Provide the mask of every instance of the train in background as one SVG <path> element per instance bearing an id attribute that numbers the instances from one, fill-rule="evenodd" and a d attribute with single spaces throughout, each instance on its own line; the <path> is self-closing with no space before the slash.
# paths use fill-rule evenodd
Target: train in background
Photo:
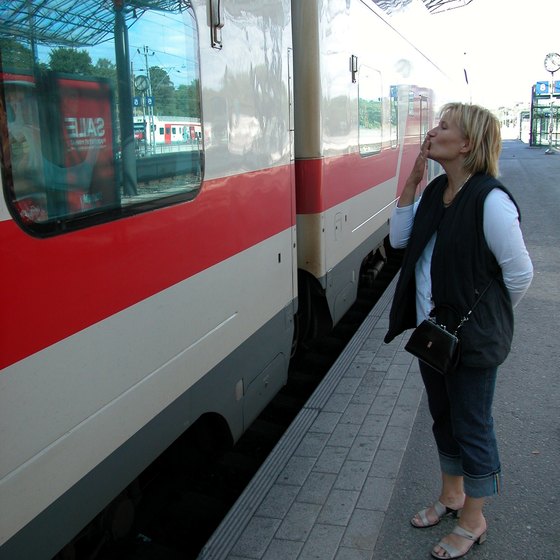
<path id="1" fill-rule="evenodd" d="M 139 145 L 151 151 L 156 151 L 164 145 L 168 146 L 172 145 L 181 146 L 198 145 L 202 140 L 202 132 L 200 119 L 190 117 L 160 116 L 143 115 L 134 117 L 134 135 Z"/>
<path id="2" fill-rule="evenodd" d="M 220 0 L 75 0 L 29 0 L 22 11 L 20 0 L 6 0 L 0 10 L 0 147 L 3 197 L 0 201 L 1 276 L 0 405 L 0 559 L 51 558 L 118 495 L 121 501 L 142 471 L 187 430 L 196 430 L 219 444 L 234 443 L 286 381 L 295 342 L 336 324 L 354 302 L 363 270 L 380 256 L 391 210 L 440 104 L 457 95 L 451 79 L 398 30 L 398 22 L 374 0 Z M 186 84 L 199 83 L 200 135 L 198 149 L 139 155 L 130 75 L 134 55 L 147 41 L 161 63 L 188 68 L 188 81 L 166 91 L 169 96 Z M 90 64 L 56 69 L 57 54 L 89 54 Z M 399 22 L 418 16 L 406 14 L 415 1 L 400 7 Z M 52 25 L 58 11 L 63 25 Z"/>

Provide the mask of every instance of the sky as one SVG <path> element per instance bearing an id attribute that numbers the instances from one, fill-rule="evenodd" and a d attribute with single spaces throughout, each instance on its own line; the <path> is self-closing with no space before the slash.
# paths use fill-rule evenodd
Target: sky
<path id="1" fill-rule="evenodd" d="M 468 91 L 470 101 L 491 108 L 502 106 L 511 106 L 518 102 L 524 102 L 530 106 L 532 85 L 539 81 L 551 80 L 551 73 L 544 69 L 544 57 L 551 52 L 560 53 L 560 0 L 473 0 L 469 5 L 431 16 L 433 25 L 431 33 L 438 53 L 440 41 L 442 52 L 456 50 L 466 70 L 469 82 Z M 560 70 L 554 74 L 554 80 L 560 80 Z M 453 48 L 446 49 L 446 44 Z"/>

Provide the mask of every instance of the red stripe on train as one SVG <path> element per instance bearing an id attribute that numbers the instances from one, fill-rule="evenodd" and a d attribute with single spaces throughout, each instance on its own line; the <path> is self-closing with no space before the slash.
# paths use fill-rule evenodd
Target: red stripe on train
<path id="1" fill-rule="evenodd" d="M 297 208 L 298 214 L 310 214 L 323 212 L 396 176 L 398 157 L 398 149 L 385 149 L 379 154 L 364 157 L 357 153 L 328 158 L 296 160 Z"/>
<path id="2" fill-rule="evenodd" d="M 65 338 L 212 266 L 294 225 L 291 166 L 284 166 L 205 182 L 197 198 L 192 201 L 47 239 L 39 239 L 28 236 L 11 220 L 0 222 L 0 261 L 4 264 L 0 282 L 3 299 L 0 320 L 0 368 L 5 367 Z"/>

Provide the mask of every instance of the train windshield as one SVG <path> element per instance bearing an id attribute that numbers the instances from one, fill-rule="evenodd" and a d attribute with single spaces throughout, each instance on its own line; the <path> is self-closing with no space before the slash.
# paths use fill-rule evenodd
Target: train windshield
<path id="1" fill-rule="evenodd" d="M 6 0 L 0 8 L 0 116 L 2 175 L 6 197 L 13 215 L 23 226 L 37 234 L 50 234 L 193 198 L 200 188 L 203 172 L 203 132 L 201 122 L 197 24 L 189 1 L 180 0 Z"/>

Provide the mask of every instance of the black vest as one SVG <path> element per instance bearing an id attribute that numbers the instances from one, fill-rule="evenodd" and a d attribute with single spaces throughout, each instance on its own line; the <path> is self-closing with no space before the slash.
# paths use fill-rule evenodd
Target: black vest
<path id="1" fill-rule="evenodd" d="M 460 331 L 462 364 L 473 367 L 490 367 L 500 365 L 508 355 L 513 335 L 513 311 L 508 291 L 503 281 L 501 270 L 485 239 L 483 229 L 483 209 L 485 198 L 493 188 L 499 188 L 506 192 L 520 211 L 511 194 L 499 181 L 485 174 L 477 174 L 471 178 L 447 209 L 443 204 L 443 193 L 448 179 L 444 174 L 433 180 L 425 190 L 415 216 L 411 236 L 403 258 L 403 263 L 391 309 L 389 329 L 384 342 L 389 342 L 400 333 L 417 325 L 416 300 L 415 265 L 426 245 L 437 230 L 437 235 L 431 265 L 432 298 L 435 306 L 443 310 L 437 319 L 451 327 L 472 308 L 480 293 L 490 284 L 488 289 Z M 454 314 L 445 310 L 450 308 L 455 309 Z"/>

